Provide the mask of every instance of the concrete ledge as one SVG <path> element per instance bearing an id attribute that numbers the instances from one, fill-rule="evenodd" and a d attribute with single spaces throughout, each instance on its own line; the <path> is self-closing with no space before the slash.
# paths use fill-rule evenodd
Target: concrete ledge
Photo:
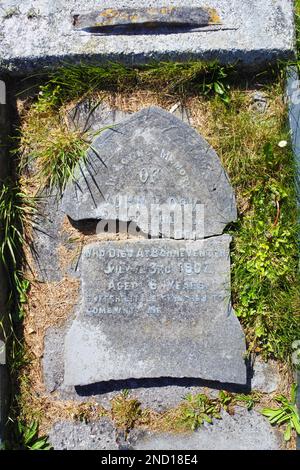
<path id="1" fill-rule="evenodd" d="M 5 313 L 7 294 L 7 289 L 6 276 L 2 265 L 0 263 L 0 341 L 0 450 L 3 443 L 5 426 L 8 401 L 7 377 L 6 362 L 6 355 L 4 338 L 2 324 L 5 324 L 6 317 Z M 8 129 L 6 106 L 6 92 L 5 83 L 0 79 L 0 188 L 3 181 L 7 175 L 6 145 L 6 141 Z"/>
<path id="2" fill-rule="evenodd" d="M 159 0 L 152 0 L 146 4 L 150 7 L 169 6 L 208 7 L 215 8 L 223 24 L 192 31 L 172 31 L 166 34 L 165 29 L 154 34 L 146 30 L 140 34 L 111 33 L 107 34 L 91 33 L 84 30 L 75 30 L 72 21 L 72 15 L 85 12 L 99 11 L 108 7 L 105 0 L 88 0 L 83 3 L 78 0 L 59 0 L 52 2 L 25 0 L 21 2 L 14 0 L 4 0 L 1 5 L 0 16 L 1 43 L 0 48 L 0 69 L 9 71 L 14 74 L 25 74 L 45 68 L 61 65 L 65 60 L 78 64 L 81 60 L 95 62 L 117 61 L 127 64 L 140 64 L 155 60 L 219 59 L 221 63 L 232 63 L 238 61 L 243 65 L 257 69 L 262 67 L 279 59 L 292 59 L 294 55 L 294 29 L 293 4 L 292 0 L 223 0 L 171 0 L 163 2 Z M 120 8 L 124 7 L 139 8 L 145 7 L 145 3 L 139 0 L 110 0 L 109 8 Z"/>
<path id="3" fill-rule="evenodd" d="M 294 155 L 296 172 L 295 177 L 296 194 L 297 200 L 299 223 L 300 221 L 300 136 L 299 132 L 300 118 L 300 83 L 297 67 L 288 67 L 286 92 L 289 108 L 289 122 L 291 133 L 291 139 Z M 295 380 L 298 384 L 297 399 L 298 412 L 300 409 L 300 373 L 299 364 L 295 364 L 297 367 L 295 374 Z M 298 434 L 297 439 L 297 449 L 300 450 L 300 437 Z M 300 247 L 300 233 L 298 234 L 299 240 L 299 249 Z M 300 251 L 299 253 L 299 270 L 300 268 Z"/>

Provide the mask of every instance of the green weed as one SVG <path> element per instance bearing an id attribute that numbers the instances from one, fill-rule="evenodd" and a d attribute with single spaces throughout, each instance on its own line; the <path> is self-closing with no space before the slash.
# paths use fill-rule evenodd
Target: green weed
<path id="1" fill-rule="evenodd" d="M 300 419 L 296 403 L 296 394 L 297 388 L 296 384 L 292 384 L 291 397 L 290 401 L 287 397 L 281 395 L 275 396 L 275 401 L 280 405 L 276 408 L 265 408 L 261 411 L 262 415 L 266 416 L 269 420 L 272 425 L 282 426 L 283 424 L 285 427 L 284 438 L 287 442 L 291 439 L 292 435 L 292 430 L 295 430 L 298 435 L 300 435 Z"/>
<path id="2" fill-rule="evenodd" d="M 196 430 L 198 427 L 202 426 L 204 422 L 211 424 L 213 423 L 213 419 L 221 419 L 220 411 L 220 407 L 217 401 L 210 398 L 204 394 L 198 394 L 196 395 L 188 394 L 185 399 L 185 403 L 183 404 L 181 412 L 182 414 L 181 421 L 186 425 L 192 430 Z"/>
<path id="3" fill-rule="evenodd" d="M 103 66 L 83 64 L 78 66 L 68 65 L 60 68 L 51 74 L 46 84 L 41 87 L 38 101 L 36 106 L 38 110 L 43 112 L 52 108 L 57 108 L 69 101 L 91 95 L 99 90 L 116 91 L 131 91 L 143 88 L 154 90 L 162 89 L 167 94 L 185 94 L 189 92 L 215 94 L 220 97 L 223 101 L 228 102 L 229 98 L 228 92 L 229 86 L 227 82 L 234 73 L 233 66 L 223 67 L 216 62 L 189 61 L 184 63 L 174 62 L 163 62 L 147 64 L 141 67 L 129 67 L 116 63 L 109 63 Z"/>
<path id="4" fill-rule="evenodd" d="M 233 252 L 233 284 L 236 313 L 247 330 L 250 347 L 262 352 L 267 356 L 271 354 L 280 359 L 285 360 L 291 353 L 291 346 L 294 340 L 300 337 L 300 312 L 295 307 L 300 285 L 297 270 L 298 263 L 297 242 L 297 225 L 290 222 L 296 219 L 293 217 L 294 205 L 290 199 L 293 195 L 287 193 L 283 187 L 270 181 L 263 186 L 254 188 L 251 199 L 252 210 L 239 221 L 235 235 L 235 248 Z"/>
<path id="5" fill-rule="evenodd" d="M 44 436 L 39 437 L 38 430 L 38 423 L 35 421 L 29 424 L 27 424 L 19 420 L 18 420 L 16 428 L 15 426 L 14 439 L 12 445 L 7 446 L 13 450 L 49 450 L 52 448 L 48 441 L 48 437 Z"/>
<path id="6" fill-rule="evenodd" d="M 0 191 L 0 231 L 1 235 L 0 244 L 0 261 L 5 268 L 10 282 L 11 302 L 17 301 L 20 308 L 14 309 L 22 314 L 21 304 L 25 302 L 26 293 L 29 287 L 28 282 L 23 279 L 22 268 L 24 260 L 23 251 L 25 245 L 29 242 L 27 233 L 36 210 L 35 207 L 36 202 L 34 198 L 25 194 L 12 180 L 8 180 L 2 184 Z"/>
<path id="7" fill-rule="evenodd" d="M 251 394 L 233 394 L 229 392 L 223 391 L 219 392 L 218 400 L 222 408 L 230 414 L 234 414 L 234 406 L 237 405 L 246 407 L 249 412 L 252 409 L 256 403 L 258 403 L 261 397 L 260 393 L 256 392 L 252 392 Z"/>
<path id="8" fill-rule="evenodd" d="M 111 412 L 112 418 L 118 428 L 124 430 L 126 434 L 133 428 L 137 420 L 141 418 L 143 413 L 141 407 L 141 403 L 137 399 L 133 398 L 129 398 L 129 394 L 128 391 L 122 391 L 124 392 L 117 396 L 111 401 Z"/>

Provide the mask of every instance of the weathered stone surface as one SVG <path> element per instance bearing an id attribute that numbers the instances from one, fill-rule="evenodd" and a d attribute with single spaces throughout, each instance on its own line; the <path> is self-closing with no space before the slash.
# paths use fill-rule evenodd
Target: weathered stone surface
<path id="1" fill-rule="evenodd" d="M 54 193 L 50 194 L 44 191 L 40 196 L 37 215 L 35 216 L 33 228 L 33 239 L 31 247 L 32 256 L 36 266 L 36 276 L 40 281 L 47 282 L 58 281 L 62 279 L 63 275 L 60 262 L 59 249 L 64 240 L 62 229 L 63 222 L 65 215 L 61 208 L 61 204 L 58 195 Z"/>
<path id="2" fill-rule="evenodd" d="M 134 241 L 95 243 L 85 246 L 82 255 L 82 308 L 67 334 L 65 344 L 65 385 L 84 385 L 107 380 L 119 380 L 131 378 L 162 377 L 200 377 L 205 379 L 242 384 L 246 384 L 246 369 L 244 361 L 245 345 L 242 329 L 230 306 L 230 278 L 229 235 L 194 241 Z"/>
<path id="3" fill-rule="evenodd" d="M 222 420 L 214 420 L 214 424 L 210 425 L 206 423 L 200 429 L 193 433 L 185 434 L 178 434 L 156 433 L 134 430 L 130 435 L 130 448 L 137 450 L 153 449 L 154 450 L 258 450 L 279 450 L 282 444 L 282 440 L 277 430 L 272 428 L 266 419 L 256 411 L 248 411 L 240 407 L 232 417 L 228 413 L 222 412 Z"/>
<path id="4" fill-rule="evenodd" d="M 253 376 L 251 380 L 251 389 L 258 390 L 264 393 L 270 393 L 275 392 L 279 385 L 281 380 L 279 371 L 277 363 L 275 361 L 269 360 L 268 362 L 264 362 L 261 360 L 256 360 L 253 369 Z"/>
<path id="5" fill-rule="evenodd" d="M 126 220 L 134 221 L 143 232 L 156 236 L 168 236 L 165 227 L 161 225 L 157 229 L 150 225 L 148 215 L 154 204 L 173 206 L 191 204 L 193 208 L 204 206 L 204 234 L 201 228 L 193 226 L 190 232 L 177 236 L 173 233 L 174 238 L 201 238 L 222 233 L 225 226 L 236 218 L 236 208 L 234 195 L 226 174 L 222 167 L 217 154 L 197 132 L 171 114 L 159 108 L 151 107 L 134 114 L 117 125 L 98 136 L 89 150 L 86 163 L 81 163 L 75 172 L 74 181 L 70 181 L 63 196 L 62 208 L 73 220 L 96 219 L 116 219 L 125 220 L 116 211 L 121 199 L 125 199 L 128 210 L 125 214 Z M 149 211 L 145 216 L 143 208 Z"/>
<path id="6" fill-rule="evenodd" d="M 63 400 L 74 400 L 81 401 L 92 400 L 107 408 L 110 408 L 110 401 L 124 389 L 130 391 L 131 395 L 142 403 L 142 406 L 158 412 L 163 412 L 170 408 L 178 406 L 182 401 L 183 397 L 190 393 L 194 394 L 203 393 L 207 393 L 207 387 L 210 387 L 210 394 L 214 399 L 218 394 L 218 389 L 225 389 L 232 392 L 246 393 L 249 392 L 248 385 L 223 384 L 215 382 L 211 382 L 197 378 L 156 377 L 139 379 L 131 378 L 119 381 L 105 381 L 78 387 L 68 386 L 64 385 L 64 345 L 66 332 L 68 328 L 64 327 L 52 327 L 47 330 L 44 343 L 43 366 L 43 373 L 45 386 L 48 392 L 56 391 L 56 396 Z"/>
<path id="7" fill-rule="evenodd" d="M 260 91 L 257 91 L 253 93 L 251 97 L 251 106 L 253 110 L 259 113 L 265 113 L 268 107 L 268 101 L 267 94 Z"/>
<path id="8" fill-rule="evenodd" d="M 0 341 L 0 365 L 5 365 L 6 363 L 6 349 L 5 342 L 1 340 Z"/>
<path id="9" fill-rule="evenodd" d="M 51 392 L 55 391 L 63 382 L 63 370 L 64 355 L 63 351 L 64 345 L 64 338 L 65 328 L 53 327 L 47 329 L 44 341 L 43 367 L 44 377 L 44 382 L 47 390 Z"/>
<path id="10" fill-rule="evenodd" d="M 83 3 L 79 0 L 57 0 L 53 2 L 41 0 L 3 0 L 1 4 L 0 17 L 0 68 L 17 73 L 25 74 L 45 67 L 60 65 L 64 61 L 79 63 L 83 60 L 99 63 L 109 60 L 131 64 L 157 60 L 218 59 L 223 63 L 239 63 L 257 68 L 278 60 L 292 58 L 294 54 L 293 0 L 191 0 L 168 0 L 168 6 L 187 7 L 206 7 L 215 8 L 221 19 L 222 25 L 215 27 L 219 30 L 207 31 L 204 26 L 201 31 L 176 31 L 171 34 L 150 34 L 145 31 L 140 34 L 100 35 L 82 31 L 74 31 L 72 16 L 83 10 Z M 146 2 L 139 0 L 110 0 L 108 8 L 144 8 Z M 84 11 L 88 13 L 108 7 L 107 0 L 85 0 Z M 146 6 L 158 8 L 162 6 L 162 0 L 151 0 Z"/>
<path id="11" fill-rule="evenodd" d="M 79 422 L 61 421 L 54 424 L 49 434 L 49 441 L 55 450 L 117 450 L 118 446 L 116 442 L 115 431 L 113 424 L 110 420 L 104 418 L 99 421 L 88 423 Z"/>

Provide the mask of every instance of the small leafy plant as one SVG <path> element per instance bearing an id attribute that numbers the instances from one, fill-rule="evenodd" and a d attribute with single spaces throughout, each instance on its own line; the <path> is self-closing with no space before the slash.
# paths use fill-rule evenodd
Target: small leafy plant
<path id="1" fill-rule="evenodd" d="M 234 399 L 233 395 L 231 393 L 221 390 L 219 393 L 218 398 L 220 405 L 224 410 L 230 414 L 234 414 L 234 410 L 233 408 L 234 402 L 233 404 Z"/>
<path id="2" fill-rule="evenodd" d="M 203 88 L 204 94 L 214 94 L 220 98 L 223 103 L 228 104 L 230 103 L 230 87 L 226 80 L 228 76 L 228 72 L 222 67 L 216 67 L 212 76 L 208 81 L 204 80 Z"/>
<path id="3" fill-rule="evenodd" d="M 291 391 L 291 398 L 290 400 L 283 395 L 279 395 L 274 398 L 279 405 L 276 409 L 270 408 L 265 408 L 261 410 L 262 415 L 268 418 L 272 425 L 285 426 L 284 439 L 288 442 L 291 438 L 292 434 L 292 430 L 295 430 L 298 435 L 300 435 L 300 421 L 299 414 L 297 408 L 296 401 L 297 385 L 293 383 Z"/>
<path id="4" fill-rule="evenodd" d="M 43 436 L 39 437 L 38 432 L 38 422 L 34 421 L 28 425 L 20 421 L 19 420 L 16 427 L 15 436 L 15 442 L 13 447 L 17 450 L 49 450 L 52 448 L 48 441 L 48 436 Z"/>
<path id="5" fill-rule="evenodd" d="M 183 406 L 183 414 L 182 421 L 189 426 L 192 430 L 196 430 L 198 428 L 203 425 L 204 422 L 211 424 L 213 423 L 213 419 L 221 419 L 220 411 L 220 407 L 217 401 L 210 398 L 204 394 L 198 394 L 196 395 L 188 394 L 185 399 L 186 401 Z"/>
<path id="6" fill-rule="evenodd" d="M 246 407 L 249 412 L 260 399 L 260 395 L 258 392 L 254 392 L 252 393 L 247 395 L 245 394 L 237 394 L 235 397 L 235 403 L 241 406 L 242 406 Z"/>
<path id="7" fill-rule="evenodd" d="M 253 407 L 254 407 L 255 403 L 259 402 L 260 398 L 260 394 L 258 392 L 254 392 L 250 394 L 233 394 L 223 390 L 219 392 L 218 400 L 222 408 L 230 414 L 234 414 L 234 406 L 237 405 L 241 406 L 246 407 L 249 412 Z"/>

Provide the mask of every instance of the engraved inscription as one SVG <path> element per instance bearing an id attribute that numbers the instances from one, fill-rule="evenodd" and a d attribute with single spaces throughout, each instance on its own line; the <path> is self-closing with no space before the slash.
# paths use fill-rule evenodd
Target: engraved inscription
<path id="1" fill-rule="evenodd" d="M 80 268 L 82 275 L 82 301 L 77 315 L 68 331 L 65 342 L 65 384 L 70 385 L 83 385 L 109 380 L 123 380 L 128 378 L 163 377 L 198 377 L 232 383 L 246 383 L 246 369 L 244 361 L 245 345 L 243 333 L 237 317 L 233 313 L 230 301 L 230 258 L 229 253 L 230 235 L 223 235 L 202 240 L 134 240 L 102 241 L 91 243 L 83 248 Z"/>
<path id="2" fill-rule="evenodd" d="M 63 211 L 74 220 L 96 219 L 119 220 L 132 222 L 144 233 L 154 238 L 161 237 L 167 239 L 199 239 L 221 234 L 228 223 L 236 219 L 236 208 L 233 191 L 216 153 L 196 131 L 170 113 L 159 108 L 149 107 L 136 113 L 97 136 L 87 153 L 86 161 L 76 167 L 73 178 L 69 182 L 64 193 L 62 203 Z M 123 207 L 125 198 L 127 204 Z"/>
<path id="3" fill-rule="evenodd" d="M 228 263 L 228 251 L 225 247 L 219 246 L 209 249 L 202 246 L 202 241 L 195 246 L 191 245 L 172 247 L 167 243 L 158 243 L 149 244 L 135 243 L 116 247 L 111 244 L 92 245 L 85 248 L 83 255 L 83 264 L 88 272 L 90 263 L 96 267 L 94 274 L 83 274 L 90 280 L 84 284 L 88 291 L 84 297 L 86 315 L 94 317 L 101 315 L 118 314 L 129 314 L 129 312 L 142 312 L 148 315 L 159 315 L 167 306 L 171 309 L 179 305 L 199 304 L 199 309 L 208 308 L 207 304 L 222 302 L 227 295 L 226 290 L 221 288 L 217 293 L 212 287 L 212 279 L 219 274 L 214 272 L 216 264 L 220 267 L 219 272 L 222 273 L 222 265 Z"/>

